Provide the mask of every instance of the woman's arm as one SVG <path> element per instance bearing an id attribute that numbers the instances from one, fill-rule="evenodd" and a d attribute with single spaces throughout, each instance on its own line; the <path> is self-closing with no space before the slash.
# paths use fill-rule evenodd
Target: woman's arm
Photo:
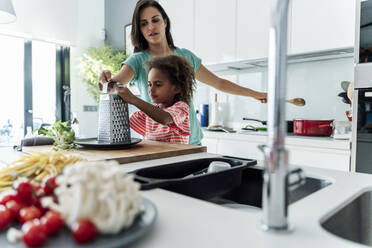
<path id="1" fill-rule="evenodd" d="M 134 105 L 155 121 L 161 124 L 166 125 L 170 124 L 174 122 L 171 115 L 167 112 L 161 109 L 156 107 L 151 104 L 146 102 L 132 94 L 128 88 L 126 87 L 117 87 L 117 91 L 119 96 L 125 101 L 130 104 Z"/>
<path id="2" fill-rule="evenodd" d="M 101 91 L 102 89 L 102 83 L 109 82 L 113 81 L 118 82 L 122 84 L 126 84 L 131 81 L 134 76 L 134 72 L 128 65 L 124 65 L 118 73 L 113 77 L 112 76 L 110 71 L 108 70 L 103 70 L 100 75 L 99 78 L 99 87 Z"/>
<path id="3" fill-rule="evenodd" d="M 245 96 L 252 97 L 264 103 L 267 101 L 267 93 L 255 91 L 251 89 L 240 86 L 228 80 L 220 78 L 208 70 L 205 66 L 201 65 L 199 69 L 196 73 L 196 78 L 199 82 L 200 81 L 221 91 L 231 94 Z"/>

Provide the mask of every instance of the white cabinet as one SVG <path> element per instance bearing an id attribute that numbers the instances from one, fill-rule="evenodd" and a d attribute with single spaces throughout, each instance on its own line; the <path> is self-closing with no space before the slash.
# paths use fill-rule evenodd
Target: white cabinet
<path id="1" fill-rule="evenodd" d="M 308 166 L 327 169 L 334 169 L 342 171 L 350 171 L 350 150 L 329 149 L 323 148 L 319 148 L 300 146 L 287 146 L 289 153 L 289 163 L 294 165 L 303 166 Z"/>
<path id="2" fill-rule="evenodd" d="M 202 63 L 206 64 L 226 62 L 230 62 L 236 59 L 236 15 L 236 0 L 197 0 L 195 3 L 195 51 L 196 55 L 202 59 Z"/>
<path id="3" fill-rule="evenodd" d="M 188 49 L 192 51 L 194 50 L 194 24 L 195 20 L 194 15 L 194 0 L 159 0 L 160 3 L 164 9 L 168 16 L 171 21 L 171 31 L 175 46 Z"/>
<path id="4" fill-rule="evenodd" d="M 237 53 L 237 60 L 253 59 L 258 58 L 263 58 L 268 56 L 268 47 L 269 38 L 270 18 L 271 20 L 270 12 L 271 4 L 272 0 L 249 1 L 245 0 L 237 0 L 237 37 L 236 41 Z"/>
<path id="5" fill-rule="evenodd" d="M 218 139 L 210 138 L 203 138 L 201 142 L 203 146 L 206 146 L 207 148 L 207 152 L 209 153 L 213 153 L 218 154 L 217 146 L 218 144 Z"/>
<path id="6" fill-rule="evenodd" d="M 263 143 L 251 141 L 253 142 L 228 139 L 219 139 L 218 142 L 217 150 L 217 154 L 219 154 L 238 157 L 249 158 L 260 160 L 264 160 L 262 153 L 258 148 L 259 145 L 263 145 L 261 144 Z"/>
<path id="7" fill-rule="evenodd" d="M 291 45 L 290 52 L 291 54 L 347 47 L 354 47 L 355 11 L 355 1 L 349 0 L 296 0 L 292 2 L 292 16 L 290 20 L 292 25 L 291 30 Z"/>
<path id="8" fill-rule="evenodd" d="M 333 141 L 337 144 L 329 145 L 333 142 L 324 137 L 324 143 L 322 138 L 315 138 L 312 142 L 312 139 L 308 137 L 303 138 L 299 137 L 287 137 L 286 146 L 289 153 L 289 164 L 300 166 L 308 166 L 327 169 L 333 169 L 343 171 L 350 171 L 350 150 L 348 141 Z M 267 140 L 266 136 L 232 134 L 216 134 L 213 138 L 213 134 L 205 134 L 206 137 L 201 141 L 203 145 L 207 146 L 207 152 L 230 156 L 262 160 L 264 159 L 263 154 L 258 148 L 259 145 L 266 144 Z"/>
<path id="9" fill-rule="evenodd" d="M 202 59 L 203 64 L 213 64 L 225 62 L 263 58 L 268 56 L 269 31 L 271 20 L 271 8 L 274 0 L 263 0 L 257 1 L 239 0 L 159 0 L 171 19 L 171 30 L 176 46 L 189 49 Z M 292 54 L 350 47 L 354 47 L 355 11 L 355 1 L 349 0 L 296 0 L 290 2 L 288 14 L 288 53 Z"/>

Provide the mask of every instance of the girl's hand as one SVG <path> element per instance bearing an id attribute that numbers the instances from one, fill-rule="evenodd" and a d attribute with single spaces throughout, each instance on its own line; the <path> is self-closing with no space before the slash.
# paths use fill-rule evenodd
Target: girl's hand
<path id="1" fill-rule="evenodd" d="M 137 97 L 134 95 L 132 93 L 127 87 L 123 86 L 121 86 L 121 87 L 116 84 L 115 87 L 117 91 L 117 94 L 126 102 L 132 104 L 134 103 L 134 101 Z"/>
<path id="2" fill-rule="evenodd" d="M 102 91 L 103 83 L 109 82 L 113 79 L 111 79 L 112 76 L 110 71 L 108 70 L 103 70 L 100 75 L 98 81 L 98 85 L 100 90 Z"/>
<path id="3" fill-rule="evenodd" d="M 257 92 L 257 93 L 254 97 L 255 99 L 260 101 L 262 103 L 267 103 L 267 93 Z"/>

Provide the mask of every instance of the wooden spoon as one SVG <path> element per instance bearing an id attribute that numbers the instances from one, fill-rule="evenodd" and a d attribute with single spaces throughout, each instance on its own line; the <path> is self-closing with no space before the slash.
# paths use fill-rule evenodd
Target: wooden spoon
<path id="1" fill-rule="evenodd" d="M 306 103 L 304 99 L 302 98 L 292 98 L 294 99 L 287 100 L 287 102 L 293 104 L 297 106 L 304 106 Z"/>

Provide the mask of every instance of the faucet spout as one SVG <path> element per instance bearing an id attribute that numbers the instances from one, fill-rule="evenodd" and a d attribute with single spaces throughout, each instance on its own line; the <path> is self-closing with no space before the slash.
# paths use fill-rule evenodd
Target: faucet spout
<path id="1" fill-rule="evenodd" d="M 272 9 L 272 15 L 269 46 L 268 83 L 268 145 L 261 147 L 265 156 L 265 165 L 262 200 L 263 212 L 262 225 L 264 230 L 288 230 L 289 226 L 287 218 L 288 214 L 288 183 L 287 179 L 288 173 L 288 153 L 285 147 L 286 126 L 285 119 L 286 80 L 287 67 L 286 69 L 287 45 L 287 21 L 289 0 L 275 0 Z"/>

